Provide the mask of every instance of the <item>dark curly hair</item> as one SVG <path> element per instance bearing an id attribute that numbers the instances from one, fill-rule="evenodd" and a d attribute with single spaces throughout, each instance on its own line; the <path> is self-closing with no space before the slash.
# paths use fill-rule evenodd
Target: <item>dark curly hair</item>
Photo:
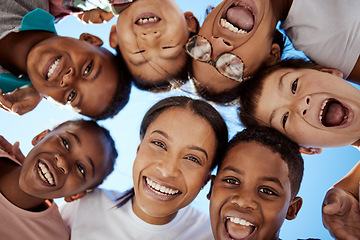
<path id="1" fill-rule="evenodd" d="M 254 128 L 245 129 L 241 132 L 237 133 L 230 141 L 228 145 L 226 153 L 239 144 L 243 142 L 256 142 L 265 147 L 271 150 L 275 153 L 279 153 L 281 157 L 288 166 L 288 176 L 290 181 L 291 187 L 291 196 L 294 197 L 296 196 L 299 190 L 303 175 L 304 169 L 304 162 L 302 157 L 300 153 L 300 148 L 298 144 L 290 140 L 286 136 L 274 129 L 269 127 L 258 127 Z"/>

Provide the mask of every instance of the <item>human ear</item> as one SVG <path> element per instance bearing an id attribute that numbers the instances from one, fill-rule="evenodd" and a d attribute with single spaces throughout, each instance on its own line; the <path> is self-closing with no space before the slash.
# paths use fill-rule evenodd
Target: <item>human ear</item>
<path id="1" fill-rule="evenodd" d="M 40 141 L 49 133 L 52 132 L 48 129 L 47 129 L 43 131 L 39 134 L 35 136 L 32 140 L 32 145 L 34 146 Z"/>
<path id="2" fill-rule="evenodd" d="M 199 32 L 200 28 L 200 27 L 199 23 L 197 19 L 193 14 L 192 12 L 188 11 L 184 13 L 185 21 L 186 19 L 187 27 L 189 32 L 197 34 Z"/>
<path id="3" fill-rule="evenodd" d="M 304 200 L 300 197 L 295 197 L 291 202 L 290 206 L 288 207 L 287 216 L 286 214 L 286 219 L 291 220 L 295 219 L 302 205 L 303 201 Z"/>
<path id="4" fill-rule="evenodd" d="M 336 76 L 340 78 L 343 78 L 343 74 L 340 70 L 333 68 L 328 68 L 322 67 L 321 66 L 320 71 L 324 72 L 329 73 Z"/>
<path id="5" fill-rule="evenodd" d="M 213 175 L 210 176 L 211 183 L 210 190 L 209 188 L 209 193 L 207 195 L 207 199 L 210 200 L 211 198 L 212 190 L 214 183 L 215 176 Z"/>
<path id="6" fill-rule="evenodd" d="M 81 198 L 86 195 L 86 194 L 85 190 L 84 192 L 81 192 L 75 195 L 71 196 L 64 197 L 64 200 L 69 203 L 76 200 Z"/>
<path id="7" fill-rule="evenodd" d="M 118 38 L 116 25 L 113 25 L 111 28 L 109 38 L 109 42 L 111 47 L 115 49 L 116 48 L 119 46 L 119 40 Z"/>
<path id="8" fill-rule="evenodd" d="M 270 51 L 268 60 L 266 64 L 267 66 L 271 66 L 281 61 L 281 55 L 280 48 L 279 44 L 275 43 L 273 43 Z"/>
<path id="9" fill-rule="evenodd" d="M 94 35 L 87 33 L 82 33 L 79 38 L 79 39 L 87 42 L 95 46 L 98 46 L 99 47 L 103 45 L 103 41 L 98 37 Z"/>
<path id="10" fill-rule="evenodd" d="M 300 147 L 300 153 L 307 154 L 307 155 L 311 155 L 320 154 L 322 152 L 322 148 L 308 147 Z"/>

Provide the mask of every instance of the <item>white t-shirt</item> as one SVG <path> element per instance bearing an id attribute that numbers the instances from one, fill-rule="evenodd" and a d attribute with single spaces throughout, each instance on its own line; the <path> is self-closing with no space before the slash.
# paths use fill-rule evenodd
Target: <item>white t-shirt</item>
<path id="1" fill-rule="evenodd" d="M 346 79 L 350 74 L 360 54 L 360 0 L 293 0 L 288 16 L 281 25 L 282 28 L 292 41 L 295 48 L 304 52 L 310 59 L 318 64 L 331 68 L 336 68 L 343 72 Z"/>
<path id="2" fill-rule="evenodd" d="M 163 225 L 153 225 L 145 222 L 136 216 L 132 209 L 132 200 L 128 201 L 125 205 L 120 208 L 116 207 L 116 200 L 121 194 L 115 191 L 111 191 L 102 189 L 95 189 L 95 191 L 76 201 L 62 205 L 60 209 L 61 214 L 65 221 L 71 229 L 71 240 L 79 239 L 84 240 L 95 239 L 93 240 L 104 239 L 129 239 L 154 240 L 179 239 L 187 240 L 191 239 L 202 240 L 206 240 L 213 239 L 209 218 L 207 215 L 192 207 L 188 206 L 178 211 L 177 215 L 170 223 Z"/>

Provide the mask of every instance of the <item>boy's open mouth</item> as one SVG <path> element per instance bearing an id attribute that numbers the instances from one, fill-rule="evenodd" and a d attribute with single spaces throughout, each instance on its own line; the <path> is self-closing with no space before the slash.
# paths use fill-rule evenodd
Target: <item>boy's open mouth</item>
<path id="1" fill-rule="evenodd" d="M 55 182 L 54 178 L 47 165 L 41 161 L 39 161 L 38 164 L 38 173 L 40 177 L 43 181 L 51 186 L 55 186 Z"/>
<path id="2" fill-rule="evenodd" d="M 225 228 L 231 239 L 238 240 L 244 239 L 249 237 L 255 230 L 256 229 L 255 225 L 244 219 L 241 219 L 237 217 L 227 217 L 225 223 Z"/>
<path id="3" fill-rule="evenodd" d="M 60 67 L 61 56 L 57 56 L 59 57 L 55 57 L 48 61 L 48 62 L 44 68 L 44 73 L 46 80 L 49 80 L 53 75 L 57 75 L 54 73 L 58 73 L 60 72 L 59 65 Z"/>
<path id="4" fill-rule="evenodd" d="M 326 127 L 330 127 L 339 126 L 344 124 L 348 121 L 348 117 L 349 111 L 342 103 L 335 99 L 328 99 L 323 102 L 323 103 L 320 110 L 319 118 L 321 123 Z"/>
<path id="5" fill-rule="evenodd" d="M 220 19 L 220 24 L 223 28 L 228 29 L 228 30 L 237 34 L 245 34 L 250 32 L 254 27 L 255 21 L 255 17 L 252 9 L 248 6 L 242 3 L 234 3 L 225 11 L 223 15 Z"/>
<path id="6" fill-rule="evenodd" d="M 150 26 L 157 23 L 161 21 L 161 18 L 158 16 L 152 13 L 142 13 L 136 18 L 135 23 L 136 25 L 145 26 Z"/>

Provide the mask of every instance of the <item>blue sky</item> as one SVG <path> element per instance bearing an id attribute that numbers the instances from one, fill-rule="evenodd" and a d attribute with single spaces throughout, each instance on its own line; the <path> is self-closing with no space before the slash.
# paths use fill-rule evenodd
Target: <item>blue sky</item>
<path id="1" fill-rule="evenodd" d="M 325 149 L 321 155 L 315 156 L 303 156 L 305 161 L 305 174 L 299 194 L 305 200 L 297 219 L 290 221 L 285 220 L 280 236 L 283 239 L 311 238 L 331 239 L 331 237 L 323 226 L 321 218 L 321 204 L 327 189 L 340 179 L 356 164 L 359 159 L 360 153 L 354 148 L 350 146 L 336 149 Z M 104 182 L 103 187 L 122 191 L 132 187 L 132 165 L 139 142 L 139 126 L 145 112 L 155 103 L 164 97 L 186 93 L 176 91 L 168 93 L 156 94 L 138 90 L 133 88 L 131 94 L 130 101 L 127 105 L 115 118 L 100 122 L 100 124 L 108 128 L 115 140 L 119 155 L 114 173 Z M 79 118 L 80 116 L 67 110 L 60 109 L 48 102 L 43 100 L 35 110 L 21 117 L 0 110 L 1 127 L 0 125 L 0 133 L 11 142 L 20 141 L 20 146 L 25 154 L 31 149 L 31 139 L 43 130 L 69 119 Z M 57 25 L 58 33 L 62 35 L 77 37 L 82 33 L 86 31 L 101 37 L 105 43 L 105 47 L 109 48 L 108 37 L 111 25 L 115 24 L 115 19 L 106 24 L 98 25 L 86 25 L 69 16 Z M 205 8 L 210 4 L 217 5 L 221 0 L 176 0 L 183 11 L 192 11 L 201 23 L 205 19 Z M 235 108 L 231 107 L 222 107 L 216 106 L 226 120 L 229 127 L 231 136 L 242 129 L 241 125 L 237 119 Z M 192 204 L 196 207 L 207 213 L 209 201 L 205 198 L 209 187 L 209 183 Z M 62 204 L 62 200 L 57 202 Z"/>

